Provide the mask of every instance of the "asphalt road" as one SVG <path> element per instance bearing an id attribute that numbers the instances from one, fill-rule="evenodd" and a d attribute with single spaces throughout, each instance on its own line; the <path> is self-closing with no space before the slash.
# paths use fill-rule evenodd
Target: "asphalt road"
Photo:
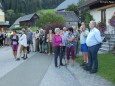
<path id="1" fill-rule="evenodd" d="M 45 74 L 48 69 L 50 64 L 51 64 L 52 58 L 52 57 L 42 54 L 38 54 L 38 53 L 36 54 L 30 58 L 26 61 L 21 64 L 17 67 L 11 71 L 3 77 L 0 79 L 0 86 L 39 86 L 39 85 L 41 82 Z"/>

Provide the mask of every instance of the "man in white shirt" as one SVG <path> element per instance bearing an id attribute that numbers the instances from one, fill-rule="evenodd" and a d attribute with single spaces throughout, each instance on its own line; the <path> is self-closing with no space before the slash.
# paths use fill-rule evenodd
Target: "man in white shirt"
<path id="1" fill-rule="evenodd" d="M 90 21 L 89 28 L 90 26 L 90 32 L 87 37 L 86 42 L 86 43 L 88 47 L 88 67 L 85 69 L 91 72 L 89 73 L 96 73 L 98 70 L 98 61 L 97 57 L 98 51 L 100 47 L 102 41 L 101 37 L 100 32 L 96 27 L 96 22 L 94 21 Z"/>

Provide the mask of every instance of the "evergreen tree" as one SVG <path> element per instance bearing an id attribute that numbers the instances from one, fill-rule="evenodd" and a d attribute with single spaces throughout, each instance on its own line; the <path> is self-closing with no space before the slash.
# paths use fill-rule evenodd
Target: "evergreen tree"
<path id="1" fill-rule="evenodd" d="M 15 17 L 16 19 L 20 16 L 18 15 L 22 16 L 19 14 L 27 14 L 35 12 L 38 10 L 43 9 L 49 9 L 56 8 L 56 6 L 57 6 L 63 1 L 65 0 L 0 0 L 1 3 L 4 9 L 4 11 L 6 14 L 6 19 L 11 22 L 9 23 L 11 24 L 15 21 Z M 11 12 L 11 14 L 9 17 L 9 12 Z"/>

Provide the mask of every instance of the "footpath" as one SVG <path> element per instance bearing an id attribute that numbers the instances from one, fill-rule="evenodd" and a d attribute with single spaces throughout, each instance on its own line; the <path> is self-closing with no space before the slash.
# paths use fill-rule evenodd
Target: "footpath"
<path id="1" fill-rule="evenodd" d="M 95 74 L 91 74 L 83 70 L 77 62 L 73 67 L 71 64 L 66 67 L 64 66 L 59 67 L 61 68 L 55 68 L 54 65 L 54 56 L 52 55 L 43 54 L 36 52 L 32 52 L 27 56 L 29 57 L 27 60 L 15 61 L 13 57 L 12 52 L 10 47 L 3 47 L 5 48 L 0 48 L 0 86 L 115 86 L 115 85 L 113 85 L 109 82 L 104 79 L 103 79 Z"/>

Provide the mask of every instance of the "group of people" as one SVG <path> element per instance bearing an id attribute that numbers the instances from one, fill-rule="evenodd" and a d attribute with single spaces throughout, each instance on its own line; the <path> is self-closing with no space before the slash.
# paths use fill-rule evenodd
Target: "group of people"
<path id="1" fill-rule="evenodd" d="M 82 22 L 81 25 L 79 33 L 77 32 L 79 31 L 77 31 L 75 26 L 71 27 L 70 27 L 66 29 L 66 27 L 63 28 L 63 30 L 60 30 L 60 28 L 55 28 L 55 33 L 52 38 L 52 41 L 54 52 L 55 55 L 53 56 L 55 57 L 54 60 L 55 67 L 59 67 L 57 66 L 59 65 L 63 66 L 64 65 L 62 61 L 62 59 L 66 57 L 66 63 L 68 66 L 70 58 L 72 59 L 72 65 L 74 65 L 74 59 L 76 56 L 77 52 L 80 53 L 77 51 L 79 46 L 78 47 L 79 41 L 78 39 L 80 38 L 80 50 L 82 53 L 83 59 L 83 63 L 80 65 L 83 66 L 84 70 L 89 71 L 91 73 L 96 73 L 98 70 L 98 61 L 97 54 L 98 56 L 98 51 L 101 46 L 102 41 L 100 32 L 96 27 L 96 22 L 94 21 L 90 21 L 89 25 L 89 29 L 85 27 L 85 22 Z M 58 57 L 60 57 L 60 62 L 58 65 L 58 60 L 57 62 Z"/>
<path id="2" fill-rule="evenodd" d="M 24 29 L 22 29 L 21 34 L 21 36 L 18 36 L 16 31 L 14 30 L 12 35 L 10 36 L 11 44 L 12 49 L 14 57 L 15 57 L 16 61 L 19 61 L 21 57 L 22 58 L 25 60 L 29 57 L 27 55 L 30 51 L 34 51 L 33 40 L 33 33 L 29 27 L 27 31 Z M 17 58 L 17 54 L 18 48 L 19 46 L 19 55 Z M 22 53 L 23 51 L 23 55 L 22 57 Z"/>
<path id="3" fill-rule="evenodd" d="M 0 32 L 0 47 L 7 46 L 10 44 L 10 40 L 11 32 Z"/>
<path id="4" fill-rule="evenodd" d="M 96 22 L 94 21 L 90 21 L 89 26 L 90 31 L 88 32 L 86 28 L 85 30 L 85 23 L 83 22 L 81 26 L 81 31 L 82 29 L 80 39 L 81 45 L 81 49 L 83 57 L 83 64 L 80 65 L 83 66 L 84 70 L 89 71 L 91 73 L 96 73 L 98 70 L 98 57 L 97 59 L 98 55 L 98 51 L 101 46 L 102 42 L 100 31 L 96 28 Z"/>
<path id="5" fill-rule="evenodd" d="M 67 55 L 67 64 L 69 64 L 69 60 L 71 56 L 72 60 L 72 66 L 74 63 L 74 57 L 77 56 L 78 45 L 79 33 L 76 27 L 77 26 L 74 26 L 69 28 L 63 27 L 63 30 L 62 30 L 59 28 L 53 28 L 56 30 L 52 31 L 51 28 L 47 33 L 46 30 L 41 29 L 35 33 L 35 40 L 36 38 L 35 46 L 36 44 L 35 49 L 35 51 L 39 51 L 40 53 L 44 53 L 49 54 L 47 55 L 54 54 L 55 56 L 55 67 L 59 67 L 58 66 L 57 60 L 59 56 L 60 58 L 60 65 L 62 65 L 63 67 L 62 59 L 66 57 L 66 53 Z"/>
<path id="6" fill-rule="evenodd" d="M 13 54 L 16 60 L 20 60 L 20 58 L 23 58 L 24 60 L 28 58 L 27 54 L 31 52 L 29 51 L 37 51 L 41 53 L 44 53 L 50 55 L 50 54 L 54 54 L 54 63 L 55 67 L 62 66 L 64 66 L 65 65 L 62 60 L 63 59 L 67 60 L 66 61 L 66 65 L 68 65 L 70 62 L 70 57 L 72 60 L 72 65 L 74 65 L 74 60 L 77 56 L 79 52 L 79 47 L 83 57 L 83 63 L 79 66 L 83 66 L 84 70 L 88 71 L 91 73 L 96 73 L 98 70 L 98 59 L 97 57 L 99 48 L 100 48 L 102 40 L 101 37 L 100 32 L 96 27 L 96 22 L 94 21 L 90 21 L 89 25 L 89 29 L 85 27 L 85 22 L 82 22 L 81 25 L 79 32 L 77 27 L 76 29 L 76 26 L 68 27 L 70 28 L 63 27 L 63 29 L 57 28 L 55 28 L 53 32 L 51 29 L 47 32 L 46 30 L 42 29 L 37 30 L 35 33 L 32 32 L 30 28 L 28 28 L 27 32 L 24 28 L 21 32 L 21 36 L 19 37 L 16 33 L 16 31 L 13 31 L 13 33 L 7 36 L 9 37 L 12 48 Z M 2 35 L 0 32 L 0 45 L 2 45 L 1 42 L 1 38 L 3 43 Z M 19 47 L 20 54 L 17 58 L 18 45 Z M 35 44 L 33 46 L 33 39 L 35 40 Z M 60 60 L 59 59 L 59 64 L 58 61 L 58 56 Z M 23 51 L 23 55 L 22 57 L 22 53 Z M 20 43 L 20 47 L 19 45 Z M 80 43 L 80 47 L 79 45 Z"/>

